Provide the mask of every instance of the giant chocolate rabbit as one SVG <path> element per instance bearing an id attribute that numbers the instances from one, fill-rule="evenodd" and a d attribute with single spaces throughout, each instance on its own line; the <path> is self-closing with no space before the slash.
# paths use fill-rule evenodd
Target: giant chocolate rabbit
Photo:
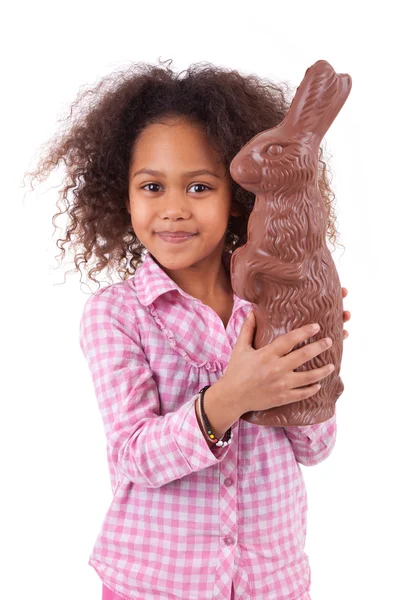
<path id="1" fill-rule="evenodd" d="M 240 297 L 253 303 L 256 325 L 253 347 L 258 349 L 270 343 L 278 336 L 307 324 L 318 322 L 321 328 L 317 335 L 295 346 L 294 350 L 323 337 L 329 336 L 333 342 L 330 348 L 301 366 L 296 371 L 313 369 L 329 363 L 335 364 L 335 370 L 319 382 L 323 385 L 318 392 L 305 400 L 265 410 L 245 413 L 241 418 L 251 423 L 264 426 L 308 425 L 325 421 L 334 415 L 336 401 L 345 388 L 339 375 L 343 348 L 343 302 L 340 280 L 330 252 L 326 244 L 327 210 L 318 186 L 318 152 L 322 139 L 343 106 L 351 90 L 351 77 L 346 74 L 337 74 L 328 62 L 321 60 L 308 68 L 282 123 L 253 137 L 232 160 L 230 170 L 232 177 L 240 186 L 256 195 L 254 207 L 250 215 L 247 230 L 247 243 L 234 252 L 231 259 L 231 276 L 233 291 Z"/>

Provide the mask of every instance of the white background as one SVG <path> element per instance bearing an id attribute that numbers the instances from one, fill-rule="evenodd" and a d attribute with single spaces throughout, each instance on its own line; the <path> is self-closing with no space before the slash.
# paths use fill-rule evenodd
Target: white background
<path id="1" fill-rule="evenodd" d="M 64 117 L 81 86 L 94 85 L 100 77 L 131 62 L 173 59 L 173 67 L 180 71 L 193 62 L 205 61 L 289 83 L 295 89 L 309 66 L 321 58 L 329 61 L 338 73 L 349 73 L 354 83 L 350 96 L 324 139 L 333 178 L 341 246 L 333 254 L 342 284 L 349 291 L 344 307 L 352 313 L 344 348 L 341 375 L 346 387 L 337 404 L 338 436 L 333 454 L 315 467 L 301 467 L 306 481 L 309 505 L 307 546 L 312 572 L 311 600 L 400 599 L 399 566 L 399 363 L 398 359 L 399 315 L 398 277 L 399 273 L 399 136 L 398 35 L 392 2 L 264 2 L 260 4 L 225 2 L 113 2 L 103 4 L 96 2 L 25 2 L 3 8 L 1 51 L 1 210 L 2 302 L 1 497 L 1 596 L 6 600 L 101 600 L 101 581 L 87 561 L 112 496 L 106 462 L 105 438 L 90 375 L 78 341 L 79 319 L 89 292 L 77 273 L 63 274 L 73 267 L 71 259 L 60 269 L 55 256 L 59 254 L 51 218 L 56 213 L 57 179 L 52 177 L 30 194 L 22 186 L 23 173 L 34 166 L 38 149 L 57 129 L 57 119 Z"/>

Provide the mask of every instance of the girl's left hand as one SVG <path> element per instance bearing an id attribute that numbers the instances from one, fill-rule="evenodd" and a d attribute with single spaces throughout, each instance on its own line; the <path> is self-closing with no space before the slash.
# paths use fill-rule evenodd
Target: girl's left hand
<path id="1" fill-rule="evenodd" d="M 349 321 L 351 317 L 351 313 L 348 311 L 344 311 L 343 314 L 343 322 L 345 322 Z M 344 299 L 347 296 L 348 292 L 348 290 L 347 289 L 342 287 L 342 294 Z M 346 330 L 344 330 L 343 333 L 343 339 L 345 339 L 349 336 L 349 332 Z"/>

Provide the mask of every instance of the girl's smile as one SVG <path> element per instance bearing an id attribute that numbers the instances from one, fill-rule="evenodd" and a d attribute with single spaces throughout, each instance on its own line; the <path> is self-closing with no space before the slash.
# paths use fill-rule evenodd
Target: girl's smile
<path id="1" fill-rule="evenodd" d="M 179 234 L 173 234 L 157 233 L 158 237 L 162 240 L 169 243 L 178 244 L 188 241 L 194 238 L 196 234 L 189 234 L 185 235 Z"/>

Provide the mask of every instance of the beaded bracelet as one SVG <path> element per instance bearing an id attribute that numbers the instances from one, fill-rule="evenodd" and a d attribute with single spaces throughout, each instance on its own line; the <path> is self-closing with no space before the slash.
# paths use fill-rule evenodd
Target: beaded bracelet
<path id="1" fill-rule="evenodd" d="M 197 405 L 197 412 L 199 416 L 199 423 L 202 433 L 215 445 L 219 440 L 215 439 L 211 439 L 204 421 L 201 415 L 200 400 L 200 394 L 198 394 L 196 399 Z M 227 433 L 225 433 L 223 437 L 220 439 L 224 441 L 227 435 Z"/>
<path id="2" fill-rule="evenodd" d="M 231 428 L 219 439 L 216 438 L 212 431 L 211 427 L 207 418 L 204 411 L 204 406 L 201 410 L 201 401 L 203 394 L 198 393 L 198 410 L 200 417 L 200 423 L 203 433 L 207 435 L 208 439 L 216 446 L 220 446 L 222 447 L 226 446 L 232 442 Z M 204 416 L 207 421 L 208 425 L 206 425 L 204 421 Z"/>
<path id="3" fill-rule="evenodd" d="M 204 394 L 206 390 L 211 386 L 209 384 L 201 389 L 198 393 L 199 400 L 200 406 L 200 413 L 202 421 L 205 425 L 204 429 L 207 433 L 208 437 L 215 445 L 220 447 L 224 447 L 228 445 L 232 442 L 231 426 L 228 430 L 220 439 L 216 439 L 204 410 Z M 226 437 L 226 440 L 223 439 Z"/>

